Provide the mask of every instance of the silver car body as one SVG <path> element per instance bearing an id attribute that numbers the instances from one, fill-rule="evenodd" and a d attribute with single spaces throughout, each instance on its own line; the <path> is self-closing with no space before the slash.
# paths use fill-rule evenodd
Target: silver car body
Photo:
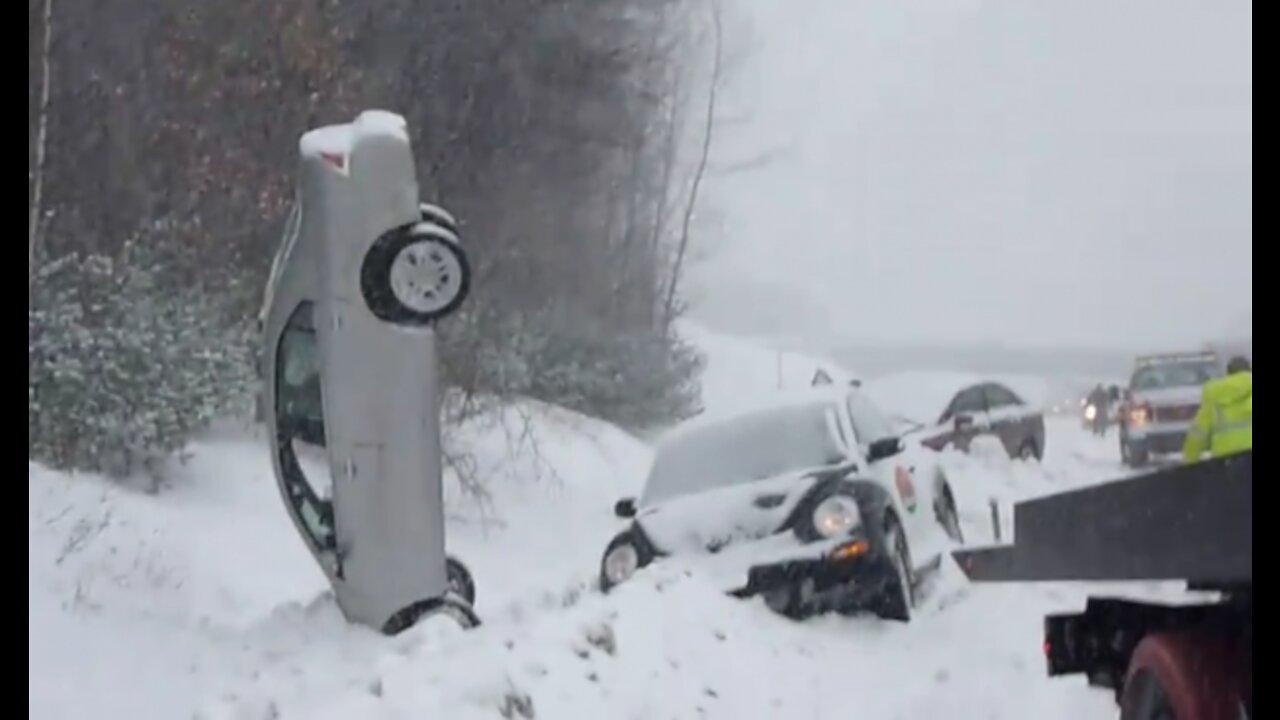
<path id="1" fill-rule="evenodd" d="M 271 454 L 280 491 L 296 527 L 333 586 L 338 605 L 349 620 L 382 630 L 399 614 L 446 593 L 447 586 L 441 479 L 442 474 L 436 336 L 430 325 L 405 326 L 382 321 L 371 312 L 361 293 L 362 260 L 381 235 L 420 222 L 419 192 L 413 156 L 403 117 L 369 110 L 352 123 L 316 129 L 301 137 L 298 194 L 270 279 L 262 314 L 264 395 L 261 404 L 270 429 Z"/>

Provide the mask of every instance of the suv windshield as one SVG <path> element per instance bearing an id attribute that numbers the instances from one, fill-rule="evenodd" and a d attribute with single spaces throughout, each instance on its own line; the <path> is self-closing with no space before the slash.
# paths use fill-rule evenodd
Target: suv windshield
<path id="1" fill-rule="evenodd" d="M 640 502 L 641 506 L 650 506 L 678 496 L 698 493 L 721 487 L 770 478 L 791 471 L 801 471 L 837 464 L 846 456 L 836 437 L 834 403 L 816 404 L 771 409 L 693 430 L 660 445 Z"/>
<path id="2" fill-rule="evenodd" d="M 1208 360 L 1195 360 L 1150 365 L 1136 370 L 1130 385 L 1133 390 L 1140 390 L 1203 385 L 1217 374 L 1217 364 Z"/>

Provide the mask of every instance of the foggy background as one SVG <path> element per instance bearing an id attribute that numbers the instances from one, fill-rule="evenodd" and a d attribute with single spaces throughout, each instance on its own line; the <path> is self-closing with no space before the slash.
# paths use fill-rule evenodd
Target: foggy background
<path id="1" fill-rule="evenodd" d="M 728 5 L 741 22 L 728 25 L 732 78 L 722 96 L 713 158 L 725 165 L 757 157 L 758 167 L 710 175 L 705 192 L 716 216 L 703 222 L 709 248 L 693 270 L 692 316 L 721 329 L 777 338 L 778 343 L 826 348 L 865 373 L 900 363 L 918 366 L 1125 372 L 1134 352 L 1176 349 L 1217 337 L 1251 335 L 1252 265 L 1252 7 L 1246 2 L 1049 0 L 1027 4 L 946 0 L 738 0 Z"/>

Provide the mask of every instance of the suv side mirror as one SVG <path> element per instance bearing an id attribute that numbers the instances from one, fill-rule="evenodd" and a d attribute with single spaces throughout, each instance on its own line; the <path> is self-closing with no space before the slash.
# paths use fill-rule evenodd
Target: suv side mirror
<path id="1" fill-rule="evenodd" d="M 868 462 L 875 462 L 895 455 L 901 452 L 904 448 L 900 438 L 896 436 L 890 436 L 873 441 L 868 447 L 867 452 L 867 458 Z"/>
<path id="2" fill-rule="evenodd" d="M 636 513 L 635 498 L 624 498 L 619 500 L 615 503 L 614 510 L 615 515 L 619 518 L 626 519 L 633 518 Z"/>

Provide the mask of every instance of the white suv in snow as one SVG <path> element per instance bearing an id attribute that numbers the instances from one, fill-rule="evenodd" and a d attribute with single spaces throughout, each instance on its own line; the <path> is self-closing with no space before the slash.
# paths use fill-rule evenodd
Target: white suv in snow
<path id="1" fill-rule="evenodd" d="M 676 555 L 691 559 L 735 597 L 762 595 L 769 607 L 792 618 L 829 610 L 848 612 L 870 610 L 888 619 L 909 620 L 923 580 L 939 568 L 942 554 L 962 536 L 955 500 L 946 477 L 929 452 L 894 435 L 888 418 L 859 390 L 828 385 L 803 391 L 770 406 L 720 419 L 694 419 L 675 429 L 659 443 L 654 462 L 640 497 L 619 500 L 614 512 L 630 522 L 605 547 L 599 580 L 606 591 L 662 557 Z"/>

